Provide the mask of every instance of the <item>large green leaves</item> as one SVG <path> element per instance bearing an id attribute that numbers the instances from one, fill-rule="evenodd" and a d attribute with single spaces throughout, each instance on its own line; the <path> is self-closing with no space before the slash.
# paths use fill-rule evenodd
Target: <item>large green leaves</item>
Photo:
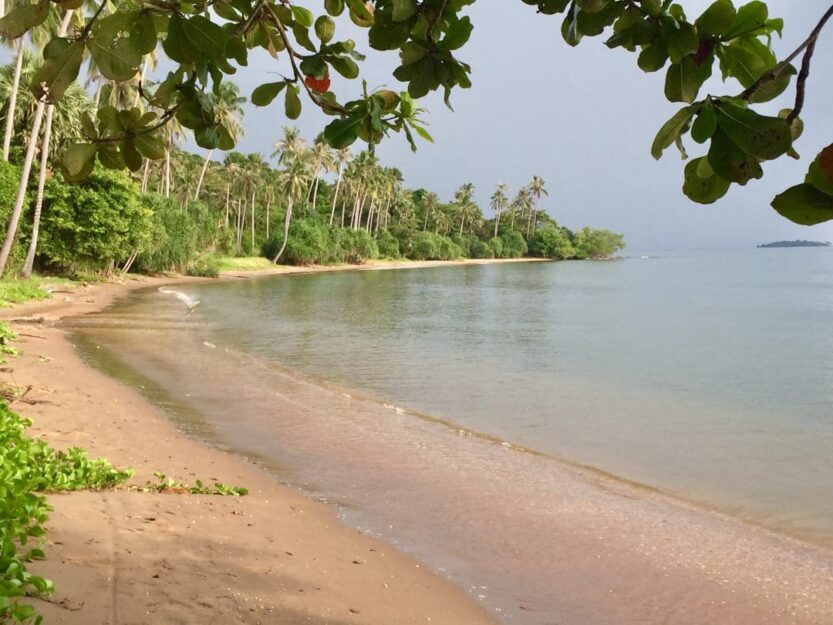
<path id="1" fill-rule="evenodd" d="M 35 73 L 32 80 L 32 91 L 37 99 L 45 98 L 47 102 L 56 102 L 60 100 L 66 90 L 78 76 L 83 57 L 84 45 L 83 41 L 70 42 L 64 39 L 54 39 L 44 51 L 45 61 Z"/>
<path id="2" fill-rule="evenodd" d="M 792 187 L 779 195 L 772 201 L 772 206 L 779 214 L 796 223 L 803 225 L 814 225 L 828 221 L 833 220 L 833 196 L 822 192 L 809 183 L 803 183 Z"/>
<path id="3" fill-rule="evenodd" d="M 790 149 L 792 142 L 792 133 L 789 126 L 785 120 L 778 117 L 771 117 L 763 116 L 750 109 L 722 100 L 715 105 L 718 125 L 728 138 L 740 148 L 744 153 L 762 160 L 769 160 L 774 159 L 784 154 Z"/>
<path id="4" fill-rule="evenodd" d="M 704 82 L 712 75 L 712 61 L 698 63 L 694 55 L 689 55 L 680 62 L 671 64 L 667 72 L 665 86 L 665 94 L 668 100 L 674 102 L 694 102 Z"/>
<path id="5" fill-rule="evenodd" d="M 33 5 L 25 5 L 14 8 L 0 19 L 0 35 L 9 39 L 16 39 L 22 36 L 29 30 L 43 23 L 48 15 L 50 7 L 50 0 L 43 0 Z"/>
<path id="6" fill-rule="evenodd" d="M 693 106 L 683 108 L 679 111 L 663 125 L 656 136 L 651 149 L 651 154 L 656 159 L 660 159 L 665 149 L 675 142 L 680 140 L 682 135 L 688 130 L 692 119 L 697 111 L 697 107 Z"/>
<path id="7" fill-rule="evenodd" d="M 685 170 L 683 193 L 693 201 L 703 204 L 710 204 L 723 197 L 728 191 L 731 183 L 714 172 L 706 158 L 699 158 L 688 163 Z"/>

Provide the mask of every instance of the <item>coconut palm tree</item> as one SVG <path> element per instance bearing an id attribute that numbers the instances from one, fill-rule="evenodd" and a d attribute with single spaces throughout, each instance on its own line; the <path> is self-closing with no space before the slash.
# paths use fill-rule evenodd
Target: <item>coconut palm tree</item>
<path id="1" fill-rule="evenodd" d="M 345 165 L 349 162 L 351 155 L 349 148 L 343 148 L 335 151 L 335 164 L 338 174 L 332 201 L 330 220 L 330 226 L 332 226 L 337 202 L 343 179 L 343 176 Z"/>
<path id="2" fill-rule="evenodd" d="M 460 225 L 459 234 L 462 236 L 467 218 L 474 221 L 478 208 L 473 199 L 474 189 L 473 183 L 467 182 L 462 185 L 455 193 L 454 204 L 460 216 Z"/>
<path id="3" fill-rule="evenodd" d="M 546 183 L 542 178 L 536 175 L 532 179 L 527 188 L 530 199 L 530 215 L 527 226 L 527 237 L 530 235 L 530 231 L 537 228 L 537 207 L 540 200 L 543 195 L 549 195 L 545 187 Z"/>
<path id="4" fill-rule="evenodd" d="M 0 277 L 5 271 L 6 267 L 16 235 L 20 217 L 23 207 L 30 174 L 42 121 L 44 116 L 44 111 L 47 107 L 45 99 L 40 99 L 37 104 L 36 110 L 24 160 L 15 204 L 9 220 L 5 237 L 0 253 Z M 64 13 L 58 32 L 58 37 L 64 37 L 67 32 L 74 10 L 69 10 Z"/>
<path id="5" fill-rule="evenodd" d="M 429 219 L 433 220 L 439 205 L 439 198 L 434 192 L 428 192 L 423 195 L 422 200 L 424 211 L 423 233 L 427 230 Z"/>
<path id="6" fill-rule="evenodd" d="M 281 246 L 273 259 L 273 263 L 277 264 L 285 250 L 288 240 L 293 208 L 296 201 L 302 197 L 309 185 L 310 173 L 307 164 L 303 159 L 295 158 L 290 161 L 287 168 L 280 174 L 279 183 L 287 202 L 284 223 L 283 238 Z"/>
<path id="7" fill-rule="evenodd" d="M 312 203 L 313 210 L 315 210 L 317 205 L 317 197 L 320 179 L 322 174 L 332 171 L 335 161 L 335 157 L 332 150 L 324 140 L 323 135 L 319 135 L 314 142 L 310 154 L 310 158 L 312 162 L 312 170 L 313 172 L 311 185 Z"/>
<path id="8" fill-rule="evenodd" d="M 277 157 L 279 165 L 288 166 L 292 160 L 296 160 L 302 156 L 306 149 L 305 141 L 301 138 L 299 129 L 292 127 L 283 127 L 283 137 L 274 144 L 274 150 L 270 157 Z"/>
<path id="9" fill-rule="evenodd" d="M 505 210 L 508 202 L 508 198 L 506 194 L 508 190 L 508 185 L 500 182 L 491 198 L 491 208 L 496 212 L 494 236 L 498 236 L 501 213 Z"/>
<path id="10" fill-rule="evenodd" d="M 239 95 L 239 89 L 235 84 L 225 80 L 220 86 L 218 94 L 212 96 L 215 117 L 216 121 L 226 128 L 235 143 L 243 133 L 241 122 L 243 114 L 242 105 L 246 102 L 246 98 Z M 194 200 L 198 199 L 214 150 L 210 150 L 207 155 L 198 179 L 197 185 L 194 192 Z"/>

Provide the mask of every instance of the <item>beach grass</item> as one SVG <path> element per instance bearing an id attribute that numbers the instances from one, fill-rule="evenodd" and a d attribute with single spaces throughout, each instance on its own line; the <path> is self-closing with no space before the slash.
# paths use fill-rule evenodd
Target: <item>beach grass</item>
<path id="1" fill-rule="evenodd" d="M 29 301 L 46 299 L 50 297 L 50 287 L 63 284 L 70 284 L 70 280 L 59 278 L 36 276 L 28 279 L 8 279 L 0 280 L 0 307 L 6 308 Z"/>
<path id="2" fill-rule="evenodd" d="M 218 256 L 213 259 L 217 267 L 220 272 L 231 271 L 259 271 L 274 268 L 274 265 L 267 259 L 263 257 L 224 257 Z"/>

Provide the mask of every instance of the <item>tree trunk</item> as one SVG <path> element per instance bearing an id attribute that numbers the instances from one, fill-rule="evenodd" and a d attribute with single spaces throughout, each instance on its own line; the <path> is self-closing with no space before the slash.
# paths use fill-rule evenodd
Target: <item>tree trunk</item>
<path id="1" fill-rule="evenodd" d="M 229 221 L 230 199 L 230 183 L 227 183 L 227 190 L 225 208 L 225 226 L 227 230 L 229 226 Z"/>
<path id="2" fill-rule="evenodd" d="M 198 199 L 201 189 L 210 161 L 212 155 L 214 150 L 210 150 L 207 155 L 199 176 L 193 198 L 194 200 Z"/>
<path id="3" fill-rule="evenodd" d="M 501 214 L 500 207 L 498 206 L 496 210 L 495 228 L 495 232 L 494 236 L 497 237 L 498 235 L 500 218 Z"/>
<path id="4" fill-rule="evenodd" d="M 24 57 L 24 39 L 21 37 L 15 41 L 16 53 L 15 66 L 8 104 L 5 132 L 3 146 L 3 161 L 9 161 L 10 146 L 13 130 L 17 96 L 18 95 Z"/>
<path id="5" fill-rule="evenodd" d="M 41 147 L 40 167 L 33 221 L 33 228 L 26 260 L 21 271 L 21 277 L 28 278 L 32 275 L 34 259 L 37 247 L 44 192 L 50 147 L 51 131 L 54 110 L 54 106 L 50 104 L 46 109 L 46 118 L 44 124 L 44 132 Z"/>
<path id="6" fill-rule="evenodd" d="M 463 214 L 461 220 L 460 232 L 459 233 L 462 238 L 464 226 L 465 220 L 465 214 Z"/>
<path id="7" fill-rule="evenodd" d="M 164 183 L 165 197 L 170 197 L 171 168 L 171 154 L 173 147 L 173 140 L 171 136 L 168 142 L 165 157 L 165 164 Z"/>
<path id="8" fill-rule="evenodd" d="M 269 238 L 270 222 L 270 208 L 272 199 L 272 195 L 271 190 L 267 197 L 266 212 L 266 229 L 265 227 L 266 240 L 270 239 Z"/>
<path id="9" fill-rule="evenodd" d="M 330 218 L 330 225 L 331 227 L 334 219 L 336 205 L 341 184 L 342 180 L 343 172 L 343 164 L 344 163 L 340 164 L 336 186 L 334 192 Z M 342 220 L 342 228 L 343 226 L 343 218 Z M 343 210 L 343 203 L 342 208 Z"/>
<path id="10" fill-rule="evenodd" d="M 142 194 L 146 193 L 149 180 L 151 163 L 150 159 L 145 159 L 144 169 L 142 178 L 141 189 Z"/>
<path id="11" fill-rule="evenodd" d="M 293 197 L 290 195 L 286 211 L 284 227 L 284 234 L 281 247 L 276 255 L 273 259 L 273 264 L 277 264 L 281 257 L 287 245 L 290 223 L 292 214 L 293 204 Z"/>
<path id="12" fill-rule="evenodd" d="M 15 238 L 20 217 L 22 212 L 32 164 L 46 104 L 41 99 L 37 104 L 31 133 L 22 169 L 16 201 L 8 224 L 6 234 L 0 254 L 0 277 L 5 272 L 6 266 Z"/>
<path id="13" fill-rule="evenodd" d="M 254 255 L 255 243 L 256 232 L 255 219 L 255 193 L 254 190 L 252 194 L 251 213 L 251 254 Z"/>
<path id="14" fill-rule="evenodd" d="M 426 206 L 425 210 L 425 214 L 424 223 L 422 231 L 424 232 L 427 231 L 427 225 L 430 211 Z"/>

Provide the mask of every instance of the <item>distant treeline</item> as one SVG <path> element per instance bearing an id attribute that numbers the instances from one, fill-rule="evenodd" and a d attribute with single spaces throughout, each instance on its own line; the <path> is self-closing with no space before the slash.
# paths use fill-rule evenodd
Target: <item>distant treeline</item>
<path id="1" fill-rule="evenodd" d="M 794 240 L 792 241 L 780 241 L 763 244 L 756 246 L 759 248 L 781 248 L 804 247 L 831 247 L 831 242 L 824 242 L 804 240 Z"/>

